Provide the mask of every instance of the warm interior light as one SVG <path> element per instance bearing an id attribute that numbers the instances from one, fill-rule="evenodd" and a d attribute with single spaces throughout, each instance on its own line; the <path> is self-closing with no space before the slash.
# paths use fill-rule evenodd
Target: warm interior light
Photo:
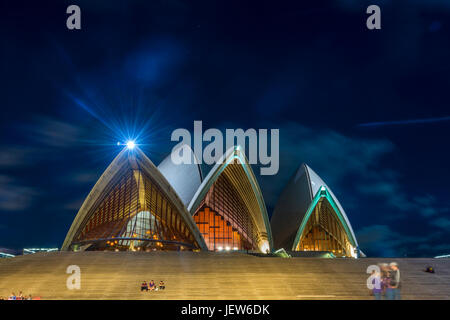
<path id="1" fill-rule="evenodd" d="M 259 245 L 259 248 L 262 253 L 268 253 L 270 251 L 270 247 L 268 242 L 267 240 L 263 240 Z"/>

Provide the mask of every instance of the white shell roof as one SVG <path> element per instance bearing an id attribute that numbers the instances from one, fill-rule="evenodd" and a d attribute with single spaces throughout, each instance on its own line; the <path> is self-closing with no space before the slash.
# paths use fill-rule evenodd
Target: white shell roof
<path id="1" fill-rule="evenodd" d="M 176 164 L 172 161 L 170 153 L 158 166 L 158 169 L 170 184 L 184 204 L 187 207 L 198 189 L 202 182 L 202 177 L 201 168 L 191 148 L 186 145 L 180 145 L 171 152 L 177 153 L 183 148 L 183 152 L 189 152 L 189 156 L 191 160 L 191 164 Z"/>

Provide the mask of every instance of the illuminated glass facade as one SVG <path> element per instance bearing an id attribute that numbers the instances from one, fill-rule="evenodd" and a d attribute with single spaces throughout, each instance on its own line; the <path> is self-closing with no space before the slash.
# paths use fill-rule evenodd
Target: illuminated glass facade
<path id="1" fill-rule="evenodd" d="M 338 214 L 328 200 L 325 189 L 319 192 L 324 192 L 312 209 L 308 219 L 302 230 L 298 240 L 297 239 L 294 249 L 296 251 L 324 251 L 331 252 L 336 256 L 342 256 L 351 257 L 355 255 L 354 248 L 342 222 L 339 219 Z"/>
<path id="2" fill-rule="evenodd" d="M 224 173 L 214 183 L 206 195 L 197 211 L 194 215 L 194 219 L 207 245 L 209 250 L 215 251 L 228 250 L 251 250 L 257 248 L 257 235 L 256 228 L 247 207 L 230 181 L 227 177 L 227 172 Z M 224 170 L 229 171 L 235 166 L 241 166 L 238 164 L 231 164 Z"/>
<path id="3" fill-rule="evenodd" d="M 102 188 L 95 187 L 86 201 L 88 208 L 82 207 L 66 239 L 63 249 L 76 250 L 130 250 L 134 251 L 169 250 L 195 250 L 201 247 L 198 240 L 200 236 L 191 217 L 180 200 L 175 200 L 180 202 L 176 206 L 167 191 L 163 191 L 161 184 L 166 181 L 160 175 L 158 183 L 146 167 L 151 167 L 157 175 L 158 169 L 135 156 L 142 152 L 137 150 L 123 156 L 118 167 L 104 173 L 108 177 L 113 176 L 107 184 Z M 191 219 L 191 226 L 186 222 Z M 184 216 L 180 210 L 185 210 Z M 198 235 L 196 240 L 195 231 Z"/>
<path id="4" fill-rule="evenodd" d="M 270 226 L 264 201 L 256 179 L 240 147 L 235 147 L 228 150 L 210 171 L 200 186 L 189 205 L 188 209 L 191 213 L 197 226 L 205 241 L 208 250 L 214 251 L 231 250 L 242 250 L 267 253 L 271 251 L 272 241 Z"/>

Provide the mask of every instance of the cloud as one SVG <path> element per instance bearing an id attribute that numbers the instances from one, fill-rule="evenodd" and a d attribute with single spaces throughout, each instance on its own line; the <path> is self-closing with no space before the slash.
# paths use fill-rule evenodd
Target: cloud
<path id="1" fill-rule="evenodd" d="M 96 182 L 99 178 L 100 177 L 98 173 L 94 172 L 74 172 L 76 173 L 71 173 L 66 177 L 64 177 L 64 181 L 70 181 L 75 183 L 84 184 L 90 184 Z"/>
<path id="2" fill-rule="evenodd" d="M 396 214 L 390 217 L 397 219 L 401 217 L 406 217 L 412 214 L 418 214 L 426 219 L 449 211 L 449 209 L 443 205 L 438 203 L 435 197 L 429 194 L 415 197 L 408 196 L 406 192 L 403 189 L 399 181 L 395 178 L 392 178 L 381 181 L 374 182 L 370 184 L 359 185 L 359 191 L 363 193 L 375 198 L 380 199 L 390 207 L 396 210 Z"/>
<path id="3" fill-rule="evenodd" d="M 448 117 L 427 118 L 419 119 L 403 120 L 391 121 L 373 122 L 360 124 L 357 126 L 362 127 L 376 127 L 385 126 L 400 125 L 421 124 L 427 124 L 446 121 L 450 121 L 450 116 L 446 116 Z"/>
<path id="4" fill-rule="evenodd" d="M 429 241 L 431 238 L 405 235 L 396 232 L 386 225 L 373 225 L 362 228 L 355 233 L 358 240 L 361 250 L 369 256 L 392 257 L 409 255 L 415 253 L 417 244 Z"/>
<path id="5" fill-rule="evenodd" d="M 7 168 L 17 167 L 24 166 L 28 166 L 34 164 L 41 159 L 41 154 L 37 149 L 29 147 L 16 145 L 3 145 L 0 151 L 0 167 Z"/>
<path id="6" fill-rule="evenodd" d="M 81 199 L 77 200 L 67 203 L 62 207 L 65 209 L 71 211 L 78 211 L 81 207 L 83 203 L 84 199 Z"/>
<path id="7" fill-rule="evenodd" d="M 366 178 L 371 170 L 375 168 L 383 156 L 393 151 L 395 147 L 389 140 L 356 138 L 347 136 L 332 130 L 323 130 L 308 128 L 298 124 L 292 123 L 279 129 L 282 137 L 280 154 L 282 159 L 286 157 L 299 159 L 301 161 L 306 162 L 321 172 L 329 175 L 332 180 L 336 182 L 356 173 Z"/>
<path id="8" fill-rule="evenodd" d="M 438 244 L 433 244 L 423 243 L 418 245 L 418 249 L 422 251 L 433 252 L 433 256 L 439 255 L 448 254 L 450 253 L 450 243 Z"/>
<path id="9" fill-rule="evenodd" d="M 444 206 L 439 206 L 439 203 L 435 196 L 434 196 L 427 194 L 426 195 L 414 197 L 412 201 L 416 208 L 422 216 L 427 218 L 435 216 L 440 214 L 449 212 L 449 208 Z"/>
<path id="10" fill-rule="evenodd" d="M 51 161 L 55 159 L 55 154 L 53 148 L 69 148 L 81 143 L 79 141 L 84 141 L 83 136 L 85 136 L 85 128 L 81 127 L 59 120 L 47 117 L 38 116 L 29 122 L 20 124 L 12 129 L 22 142 L 19 144 L 11 144 L 3 145 L 0 151 L 0 169 L 4 169 L 8 170 L 18 168 L 34 167 L 40 165 L 45 161 Z M 22 144 L 24 139 L 31 140 L 31 144 L 27 145 Z"/>
<path id="11" fill-rule="evenodd" d="M 16 212 L 25 210 L 29 209 L 32 205 L 35 197 L 39 195 L 39 192 L 32 188 L 18 184 L 15 180 L 8 176 L 0 175 L 0 210 L 5 211 L 12 211 Z"/>
<path id="12" fill-rule="evenodd" d="M 27 137 L 36 142 L 49 147 L 69 147 L 79 143 L 82 138 L 84 131 L 83 129 L 75 125 L 59 120 L 47 117 L 42 117 L 40 116 L 35 118 L 33 122 L 21 126 L 21 130 Z"/>
<path id="13" fill-rule="evenodd" d="M 380 174 L 380 160 L 396 148 L 389 140 L 355 138 L 347 136 L 332 130 L 325 130 L 310 128 L 294 122 L 280 126 L 280 170 L 276 177 L 271 176 L 267 177 L 263 176 L 259 177 L 267 205 L 274 206 L 280 193 L 295 170 L 302 163 L 306 163 L 323 178 L 326 183 L 333 189 L 335 193 L 341 194 L 344 188 L 352 193 L 362 193 L 358 189 L 360 184 L 371 185 L 375 182 L 379 183 L 383 181 L 382 176 L 391 177 L 396 175 L 391 172 L 385 171 Z M 275 124 L 266 126 L 275 128 Z M 377 172 L 376 176 L 371 172 Z"/>
<path id="14" fill-rule="evenodd" d="M 448 232 L 450 231 L 450 219 L 446 217 L 443 217 L 439 218 L 431 220 L 430 224 L 439 228 L 441 228 Z"/>
<path id="15" fill-rule="evenodd" d="M 418 196 L 413 198 L 414 201 L 419 204 L 428 206 L 432 205 L 436 203 L 436 199 L 434 196 L 427 194 L 428 195 L 424 195 Z"/>
<path id="16" fill-rule="evenodd" d="M 364 194 L 373 198 L 381 200 L 391 208 L 396 210 L 396 214 L 389 217 L 397 219 L 413 214 L 419 214 L 423 217 L 427 218 L 442 213 L 447 212 L 448 208 L 438 203 L 435 197 L 429 194 L 418 196 L 409 196 L 399 180 L 399 175 L 391 170 L 380 167 L 372 174 L 368 175 L 368 179 L 360 182 L 358 186 L 359 193 Z"/>

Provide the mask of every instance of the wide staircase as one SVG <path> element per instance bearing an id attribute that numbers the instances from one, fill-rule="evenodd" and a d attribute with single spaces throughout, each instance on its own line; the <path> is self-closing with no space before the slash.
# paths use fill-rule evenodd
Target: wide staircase
<path id="1" fill-rule="evenodd" d="M 46 299 L 372 299 L 366 285 L 368 266 L 376 263 L 396 261 L 400 267 L 402 279 L 402 299 L 450 299 L 450 259 L 386 259 L 382 258 L 340 259 L 259 257 L 242 253 L 174 252 L 52 252 L 0 259 L 0 297 L 5 298 L 13 292 L 17 294 L 21 292 Z M 81 290 L 67 290 L 66 282 L 69 276 L 66 272 L 69 265 L 78 265 L 81 270 Z M 157 285 L 161 279 L 165 282 L 166 290 L 153 292 L 140 292 L 140 285 L 143 280 L 153 280 Z M 423 271 L 429 264 L 435 268 L 436 273 L 432 274 Z"/>

